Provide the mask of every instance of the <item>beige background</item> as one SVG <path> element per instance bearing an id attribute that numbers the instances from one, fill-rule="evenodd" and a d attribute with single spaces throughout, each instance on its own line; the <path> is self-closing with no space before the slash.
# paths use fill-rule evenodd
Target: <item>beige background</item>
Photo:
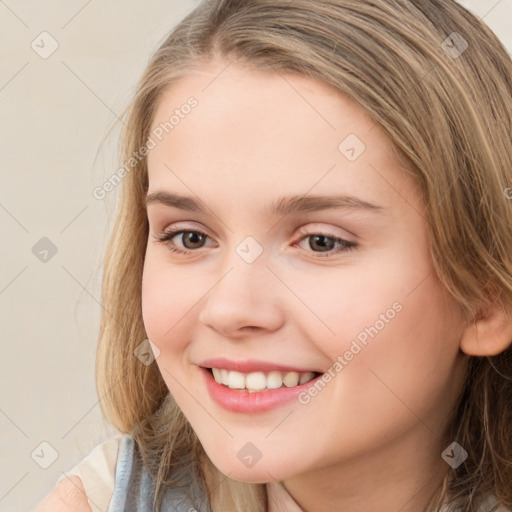
<path id="1" fill-rule="evenodd" d="M 0 227 L 2 238 L 2 263 L 0 270 L 1 349 L 0 368 L 0 511 L 26 511 L 35 505 L 53 487 L 55 480 L 113 432 L 102 420 L 94 386 L 94 359 L 100 312 L 101 260 L 115 202 L 115 192 L 98 202 L 91 191 L 117 168 L 114 158 L 119 122 L 114 123 L 130 98 L 136 80 L 169 30 L 197 4 L 197 0 L 106 1 L 92 0 L 54 0 L 40 4 L 23 0 L 0 0 L 0 115 L 2 130 L 0 140 L 2 183 L 0 191 Z M 512 0 L 477 0 L 462 2 L 484 18 L 512 52 Z M 43 245 L 34 252 L 46 250 L 42 238 L 47 237 L 58 251 L 43 263 L 32 251 L 37 242 Z M 31 47 L 32 41 L 40 53 L 52 49 L 50 36 L 38 36 L 46 30 L 58 44 L 57 50 L 45 60 Z M 58 456 L 46 470 L 38 465 L 51 462 L 52 449 L 40 443 L 48 442 Z M 115 130 L 107 142 L 101 142 L 112 122 Z"/>

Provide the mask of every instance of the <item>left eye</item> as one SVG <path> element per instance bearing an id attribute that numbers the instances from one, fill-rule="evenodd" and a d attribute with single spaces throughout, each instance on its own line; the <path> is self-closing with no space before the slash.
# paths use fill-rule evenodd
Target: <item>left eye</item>
<path id="1" fill-rule="evenodd" d="M 203 232 L 195 230 L 182 230 L 172 229 L 154 237 L 158 243 L 165 244 L 170 251 L 185 254 L 203 247 L 205 240 L 210 237 Z M 324 256 L 320 254 L 317 256 L 324 257 L 350 250 L 357 246 L 356 244 L 341 238 L 325 234 L 314 233 L 304 235 L 299 241 L 299 245 L 307 239 L 311 239 L 308 245 L 315 253 L 327 253 Z M 181 243 L 183 247 L 176 246 L 172 240 L 180 235 L 181 237 Z M 339 245 L 338 250 L 333 250 L 337 243 Z"/>
<path id="2" fill-rule="evenodd" d="M 303 236 L 300 241 L 301 243 L 309 238 L 310 240 L 308 245 L 312 250 L 316 247 L 319 248 L 319 251 L 314 250 L 313 252 L 320 252 L 325 253 L 333 251 L 335 245 L 338 244 L 341 246 L 338 250 L 334 251 L 334 254 L 354 248 L 356 244 L 341 238 L 329 235 L 323 234 L 308 234 Z M 330 254 L 326 255 L 330 257 Z"/>

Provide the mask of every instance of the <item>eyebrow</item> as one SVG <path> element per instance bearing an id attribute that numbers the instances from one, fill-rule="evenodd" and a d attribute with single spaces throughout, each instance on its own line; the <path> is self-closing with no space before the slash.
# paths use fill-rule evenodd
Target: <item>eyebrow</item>
<path id="1" fill-rule="evenodd" d="M 378 212 L 382 212 L 385 208 L 350 195 L 318 195 L 312 196 L 296 195 L 294 196 L 282 197 L 272 203 L 269 211 L 271 215 L 286 215 L 301 212 L 312 212 L 332 209 L 351 210 L 358 210 Z M 163 191 L 156 191 L 147 195 L 145 202 L 146 206 L 150 204 L 160 204 L 188 211 L 207 213 L 200 203 L 190 196 L 183 196 Z"/>

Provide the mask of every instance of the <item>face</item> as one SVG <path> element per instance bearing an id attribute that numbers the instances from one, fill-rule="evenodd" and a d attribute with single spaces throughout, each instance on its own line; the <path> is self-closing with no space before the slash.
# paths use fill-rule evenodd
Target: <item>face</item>
<path id="1" fill-rule="evenodd" d="M 148 337 L 161 351 L 156 361 L 167 386 L 191 424 L 214 465 L 232 478 L 249 482 L 279 480 L 340 467 L 348 461 L 393 447 L 396 456 L 416 442 L 430 454 L 451 410 L 463 368 L 458 342 L 465 325 L 458 307 L 435 276 L 429 253 L 423 204 L 418 190 L 378 126 L 348 99 L 322 82 L 290 74 L 272 74 L 215 58 L 175 84 L 161 97 L 151 129 L 161 137 L 148 155 L 149 184 L 147 210 L 150 229 L 142 283 L 143 317 Z M 176 121 L 169 129 L 169 118 L 181 109 Z M 181 108 L 194 96 L 194 108 Z"/>

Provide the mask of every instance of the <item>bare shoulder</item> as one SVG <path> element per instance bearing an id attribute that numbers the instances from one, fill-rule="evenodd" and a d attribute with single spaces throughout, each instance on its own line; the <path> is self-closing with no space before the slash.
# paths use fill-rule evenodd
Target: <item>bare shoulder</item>
<path id="1" fill-rule="evenodd" d="M 88 502 L 85 491 L 80 478 L 76 475 L 72 475 L 60 481 L 45 499 L 37 507 L 33 512 L 93 512 Z"/>

